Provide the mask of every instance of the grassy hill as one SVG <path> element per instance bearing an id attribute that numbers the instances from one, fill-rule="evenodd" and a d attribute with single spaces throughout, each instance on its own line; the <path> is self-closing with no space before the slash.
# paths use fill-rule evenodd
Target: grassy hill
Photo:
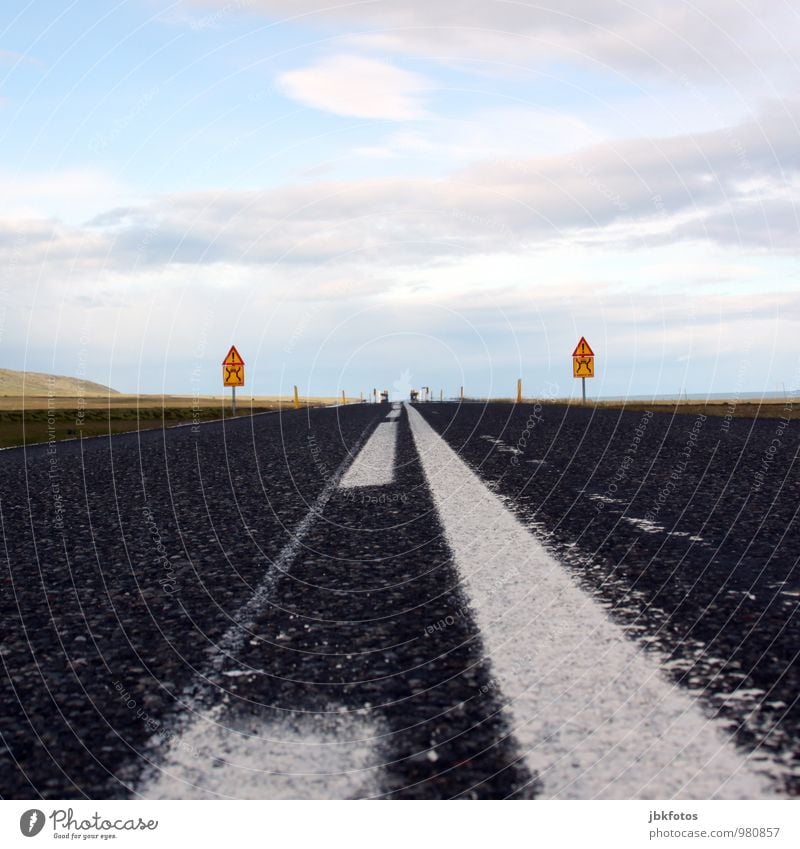
<path id="1" fill-rule="evenodd" d="M 71 377 L 61 376 L 35 372 L 27 372 L 8 369 L 0 369 L 0 396 L 46 396 L 50 394 L 57 396 L 105 396 L 120 394 L 115 390 L 100 384 Z"/>

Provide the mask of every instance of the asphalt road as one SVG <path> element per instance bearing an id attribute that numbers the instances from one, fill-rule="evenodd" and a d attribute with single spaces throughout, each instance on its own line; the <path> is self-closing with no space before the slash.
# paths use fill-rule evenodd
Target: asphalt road
<path id="1" fill-rule="evenodd" d="M 0 612 L 4 667 L 0 721 L 3 737 L 2 794 L 21 797 L 126 797 L 140 770 L 139 756 L 157 723 L 168 722 L 177 698 L 206 664 L 207 656 L 283 548 L 325 484 L 325 474 L 348 457 L 348 449 L 378 417 L 373 409 L 351 408 L 341 418 L 336 410 L 261 415 L 224 424 L 211 424 L 56 445 L 54 454 L 46 446 L 0 453 L 0 510 L 6 563 Z"/>
<path id="2" fill-rule="evenodd" d="M 800 542 L 798 458 L 800 430 L 796 421 L 737 419 L 530 404 L 518 405 L 431 405 L 419 408 L 433 427 L 504 501 L 642 649 L 652 653 L 672 680 L 699 697 L 708 715 L 723 717 L 743 750 L 778 765 L 785 792 L 800 794 L 800 616 L 797 609 L 800 598 Z"/>
<path id="3" fill-rule="evenodd" d="M 0 794 L 5 798 L 363 797 L 450 798 L 773 796 L 798 791 L 796 502 L 797 435 L 790 424 L 770 455 L 776 423 L 735 421 L 727 433 L 714 421 L 642 415 L 531 407 L 430 405 L 407 411 L 369 405 L 295 412 L 0 453 L 0 514 L 5 566 L 0 601 L 4 679 L 0 691 Z"/>

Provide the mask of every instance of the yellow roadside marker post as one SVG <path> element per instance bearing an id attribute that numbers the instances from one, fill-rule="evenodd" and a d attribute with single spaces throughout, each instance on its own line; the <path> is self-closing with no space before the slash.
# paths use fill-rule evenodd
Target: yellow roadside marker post
<path id="1" fill-rule="evenodd" d="M 345 396 L 345 392 L 346 391 L 342 390 L 342 405 L 345 405 L 346 403 Z"/>
<path id="2" fill-rule="evenodd" d="M 517 379 L 517 398 L 516 403 L 521 405 L 522 401 L 522 379 Z"/>
<path id="3" fill-rule="evenodd" d="M 295 384 L 294 389 L 294 407 L 295 409 L 299 409 L 300 405 L 299 401 L 298 388 Z"/>
<path id="4" fill-rule="evenodd" d="M 461 386 L 460 391 L 460 399 L 463 403 L 464 397 L 464 388 L 465 387 Z"/>

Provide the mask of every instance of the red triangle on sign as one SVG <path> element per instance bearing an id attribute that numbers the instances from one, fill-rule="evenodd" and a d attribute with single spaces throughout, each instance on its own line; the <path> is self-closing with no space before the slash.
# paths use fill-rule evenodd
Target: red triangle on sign
<path id="1" fill-rule="evenodd" d="M 244 361 L 234 345 L 232 345 L 228 353 L 222 363 L 222 365 L 245 365 Z"/>
<path id="2" fill-rule="evenodd" d="M 575 348 L 572 354 L 573 357 L 577 357 L 594 356 L 594 353 L 583 335 Z"/>

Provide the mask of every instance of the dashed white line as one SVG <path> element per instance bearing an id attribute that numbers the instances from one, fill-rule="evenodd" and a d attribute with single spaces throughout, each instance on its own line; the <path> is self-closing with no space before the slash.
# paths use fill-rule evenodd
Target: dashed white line
<path id="1" fill-rule="evenodd" d="M 393 422 L 382 422 L 377 427 L 354 461 L 341 481 L 340 487 L 346 489 L 355 487 L 378 486 L 389 484 L 394 480 L 397 431 L 397 424 Z"/>
<path id="2" fill-rule="evenodd" d="M 194 799 L 217 798 L 255 799 L 340 799 L 361 798 L 378 795 L 381 761 L 376 744 L 380 736 L 376 726 L 361 717 L 325 714 L 290 715 L 280 722 L 265 722 L 257 717 L 237 718 L 218 711 L 193 723 L 185 735 L 171 741 L 162 769 L 142 795 L 150 799 Z"/>
<path id="3" fill-rule="evenodd" d="M 655 661 L 637 648 L 566 572 L 488 489 L 415 409 L 406 405 L 412 432 L 442 525 L 465 584 L 501 696 L 507 701 L 512 726 L 530 769 L 541 779 L 545 796 L 552 798 L 756 798 L 776 795 L 769 784 L 735 748 L 719 722 L 707 719 L 694 699 L 664 678 Z"/>
<path id="4" fill-rule="evenodd" d="M 192 762 L 192 775 L 187 763 L 174 754 L 182 750 L 196 751 L 196 746 L 191 742 L 198 740 L 211 725 L 216 725 L 221 709 L 219 705 L 209 707 L 217 698 L 220 685 L 220 675 L 225 665 L 242 646 L 246 637 L 251 636 L 255 619 L 270 598 L 280 577 L 286 573 L 300 550 L 311 527 L 337 489 L 351 462 L 349 454 L 330 477 L 305 516 L 294 529 L 292 537 L 266 569 L 265 573 L 250 599 L 237 611 L 225 633 L 209 650 L 205 669 L 184 689 L 172 718 L 171 741 L 167 762 L 163 766 L 170 775 L 163 777 L 161 763 L 150 761 L 138 783 L 137 792 L 141 796 L 148 798 L 165 779 L 188 785 L 202 772 L 209 781 L 215 765 L 213 761 L 199 759 Z M 236 797 L 235 775 L 228 773 L 228 785 L 216 784 L 219 794 Z M 151 749 L 161 751 L 164 738 L 156 734 L 151 740 Z M 368 426 L 353 446 L 357 453 L 364 444 Z"/>

